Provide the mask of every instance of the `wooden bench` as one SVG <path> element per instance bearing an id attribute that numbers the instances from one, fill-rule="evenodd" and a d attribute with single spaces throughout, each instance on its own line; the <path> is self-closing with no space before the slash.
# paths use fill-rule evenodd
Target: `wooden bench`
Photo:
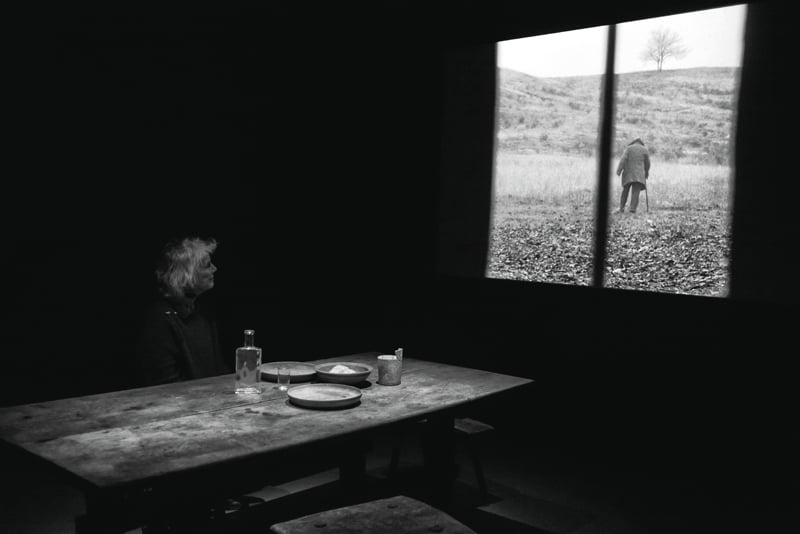
<path id="1" fill-rule="evenodd" d="M 449 515 L 425 503 L 409 497 L 401 495 L 325 511 L 272 525 L 269 530 L 276 534 L 315 534 L 334 533 L 341 534 L 356 533 L 385 534 L 425 534 L 441 532 L 447 534 L 476 534 L 474 530 L 461 523 Z"/>

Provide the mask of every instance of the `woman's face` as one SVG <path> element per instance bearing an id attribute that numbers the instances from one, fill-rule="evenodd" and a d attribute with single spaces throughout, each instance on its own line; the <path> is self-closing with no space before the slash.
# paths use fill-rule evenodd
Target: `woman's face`
<path id="1" fill-rule="evenodd" d="M 206 256 L 201 262 L 197 268 L 195 275 L 196 282 L 195 293 L 198 295 L 214 287 L 214 274 L 218 268 L 211 262 L 210 256 Z"/>

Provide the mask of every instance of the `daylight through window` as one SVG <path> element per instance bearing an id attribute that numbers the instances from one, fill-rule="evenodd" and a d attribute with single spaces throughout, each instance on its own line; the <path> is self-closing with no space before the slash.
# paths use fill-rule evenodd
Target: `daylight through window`
<path id="1" fill-rule="evenodd" d="M 727 296 L 730 246 L 734 124 L 746 8 L 742 5 L 625 23 L 616 26 L 614 112 L 610 143 L 609 195 L 602 282 L 604 287 L 712 296 Z M 498 109 L 496 125 L 493 216 L 487 277 L 555 283 L 590 285 L 599 283 L 592 273 L 596 253 L 598 182 L 601 140 L 600 129 L 608 27 L 599 27 L 498 43 Z"/>

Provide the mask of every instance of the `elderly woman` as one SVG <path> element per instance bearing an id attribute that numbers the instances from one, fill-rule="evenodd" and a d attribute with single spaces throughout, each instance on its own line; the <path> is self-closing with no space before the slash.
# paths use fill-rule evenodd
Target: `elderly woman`
<path id="1" fill-rule="evenodd" d="M 199 297 L 214 287 L 214 274 L 217 269 L 210 259 L 218 244 L 214 239 L 206 240 L 194 237 L 168 243 L 164 248 L 156 274 L 160 297 L 147 312 L 143 329 L 136 349 L 141 385 L 152 385 L 218 375 L 232 372 L 221 356 L 215 319 L 199 302 Z M 209 523 L 209 517 L 221 517 L 259 499 L 246 496 L 212 502 L 197 502 L 186 508 L 173 510 L 173 514 L 142 528 L 145 534 L 158 534 L 170 532 L 196 532 Z"/>
<path id="2" fill-rule="evenodd" d="M 632 190 L 630 209 L 630 213 L 635 213 L 638 206 L 640 191 L 646 189 L 646 181 L 649 176 L 650 164 L 649 154 L 643 142 L 640 138 L 636 138 L 626 147 L 618 165 L 616 172 L 617 176 L 621 175 L 622 183 L 622 189 L 618 213 L 623 213 L 628 198 L 629 190 Z"/>
<path id="3" fill-rule="evenodd" d="M 186 238 L 166 245 L 156 272 L 160 297 L 148 311 L 145 318 L 145 323 L 136 348 L 136 362 L 143 386 L 218 375 L 230 372 L 221 355 L 215 321 L 208 311 L 198 304 L 198 297 L 214 287 L 214 274 L 217 269 L 210 259 L 217 246 L 215 239 Z"/>

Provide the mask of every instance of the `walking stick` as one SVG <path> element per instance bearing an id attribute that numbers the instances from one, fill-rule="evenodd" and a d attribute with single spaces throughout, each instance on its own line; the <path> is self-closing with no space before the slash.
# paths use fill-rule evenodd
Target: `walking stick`
<path id="1" fill-rule="evenodd" d="M 646 206 L 646 212 L 649 213 L 649 202 L 648 189 L 646 185 L 645 188 Z M 647 177 L 646 180 L 647 182 Z"/>

